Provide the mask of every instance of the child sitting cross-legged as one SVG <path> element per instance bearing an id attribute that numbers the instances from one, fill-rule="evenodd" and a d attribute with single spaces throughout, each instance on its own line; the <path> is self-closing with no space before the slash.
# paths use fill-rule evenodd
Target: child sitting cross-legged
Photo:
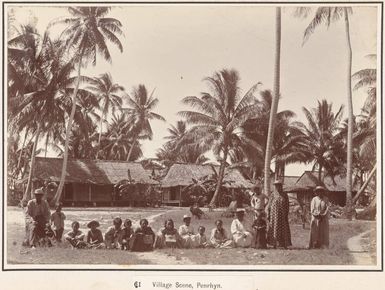
<path id="1" fill-rule="evenodd" d="M 82 231 L 79 230 L 80 226 L 79 222 L 77 221 L 75 221 L 71 223 L 72 230 L 64 235 L 65 239 L 66 240 L 71 244 L 72 248 L 76 248 L 79 249 L 84 248 L 86 247 L 86 243 L 84 242 L 84 238 L 85 236 Z"/>
<path id="2" fill-rule="evenodd" d="M 153 250 L 153 247 L 155 235 L 149 224 L 147 219 L 144 219 L 140 220 L 140 228 L 136 229 L 133 237 L 132 246 L 130 250 L 133 251 L 149 251 Z"/>
<path id="3" fill-rule="evenodd" d="M 157 248 L 180 248 L 182 247 L 182 243 L 181 238 L 177 230 L 174 226 L 174 221 L 171 219 L 167 219 L 164 224 L 164 228 L 159 231 L 157 235 L 154 243 L 154 247 Z"/>
<path id="4" fill-rule="evenodd" d="M 130 219 L 126 219 L 124 222 L 124 226 L 122 230 L 122 236 L 121 249 L 124 250 L 129 250 L 130 248 L 130 243 L 132 240 L 132 239 L 134 232 L 132 228 L 132 223 Z"/>
<path id="5" fill-rule="evenodd" d="M 205 227 L 203 226 L 199 226 L 198 229 L 198 234 L 197 234 L 193 237 L 193 241 L 192 246 L 195 248 L 205 248 L 210 247 L 210 245 L 207 241 L 207 238 L 205 234 Z"/>
<path id="6" fill-rule="evenodd" d="M 94 220 L 93 220 L 87 224 L 87 227 L 90 228 L 90 229 L 87 234 L 87 247 L 93 249 L 101 249 L 105 247 L 104 243 L 103 242 L 103 236 L 102 232 L 98 229 L 97 229 L 100 225 L 98 221 Z"/>
<path id="7" fill-rule="evenodd" d="M 122 219 L 120 217 L 116 217 L 113 221 L 113 226 L 110 226 L 107 230 L 105 234 L 105 242 L 107 249 L 117 249 L 121 247 L 122 243 L 122 239 L 123 231 L 121 227 L 122 223 Z"/>

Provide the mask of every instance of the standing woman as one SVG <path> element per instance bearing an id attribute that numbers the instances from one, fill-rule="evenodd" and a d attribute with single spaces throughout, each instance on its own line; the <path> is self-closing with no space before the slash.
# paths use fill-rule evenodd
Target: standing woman
<path id="1" fill-rule="evenodd" d="M 311 216 L 309 249 L 316 248 L 329 248 L 329 213 L 328 200 L 325 194 L 326 189 L 321 186 L 317 186 L 314 191 L 315 195 L 311 202 Z"/>
<path id="2" fill-rule="evenodd" d="M 281 247 L 287 250 L 287 247 L 292 245 L 291 240 L 291 236 L 289 222 L 288 218 L 289 212 L 289 201 L 287 193 L 284 192 L 282 182 L 277 179 L 274 183 L 275 188 L 268 206 L 268 218 L 269 222 L 268 233 L 268 243 L 274 247 Z"/>

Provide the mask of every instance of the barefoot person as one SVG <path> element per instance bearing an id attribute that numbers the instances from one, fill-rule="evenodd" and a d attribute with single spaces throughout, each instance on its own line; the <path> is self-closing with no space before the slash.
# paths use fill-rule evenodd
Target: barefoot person
<path id="1" fill-rule="evenodd" d="M 310 235 L 309 248 L 328 248 L 329 244 L 329 218 L 328 201 L 325 195 L 325 188 L 321 186 L 317 186 L 314 191 L 316 196 L 312 199 L 311 204 L 311 214 Z"/>
<path id="2" fill-rule="evenodd" d="M 94 220 L 93 220 L 87 224 L 87 227 L 90 228 L 90 229 L 87 234 L 87 247 L 90 248 L 97 249 L 101 249 L 105 247 L 103 239 L 103 235 L 101 231 L 98 228 L 100 225 L 98 221 Z"/>
<path id="3" fill-rule="evenodd" d="M 216 228 L 212 229 L 210 239 L 210 243 L 216 248 L 232 248 L 233 246 L 233 242 L 230 238 L 229 240 L 226 230 L 223 228 L 223 224 L 222 220 L 218 220 L 215 222 Z"/>
<path id="4" fill-rule="evenodd" d="M 61 242 L 64 229 L 64 221 L 66 218 L 65 214 L 62 211 L 62 205 L 60 204 L 56 206 L 55 211 L 51 216 L 51 224 L 53 228 L 54 234 L 55 232 L 55 237 L 56 241 Z"/>
<path id="5" fill-rule="evenodd" d="M 187 215 L 184 215 L 183 218 L 184 225 L 181 225 L 179 228 L 179 234 L 182 239 L 182 246 L 185 248 L 190 248 L 192 247 L 194 243 L 193 238 L 195 234 L 194 233 L 194 229 L 191 225 L 191 216 Z"/>
<path id="6" fill-rule="evenodd" d="M 72 229 L 71 231 L 65 234 L 64 238 L 71 244 L 72 248 L 80 249 L 86 247 L 86 243 L 84 242 L 84 238 L 85 236 L 83 232 L 79 230 L 80 226 L 79 222 L 77 221 L 73 221 L 71 225 Z"/>
<path id="7" fill-rule="evenodd" d="M 265 206 L 268 200 L 268 197 L 264 194 L 263 194 L 260 189 L 256 184 L 249 192 L 250 197 L 251 195 L 250 204 L 254 211 L 256 215 L 256 216 L 260 214 L 265 211 Z"/>
<path id="8" fill-rule="evenodd" d="M 278 247 L 282 247 L 286 249 L 287 247 L 292 245 L 291 242 L 291 236 L 288 218 L 289 210 L 289 200 L 287 194 L 283 190 L 283 186 L 281 180 L 277 180 L 274 182 L 275 190 L 272 194 L 271 199 L 268 206 L 268 218 L 269 222 L 268 235 L 268 243 L 272 245 L 274 248 Z"/>
<path id="9" fill-rule="evenodd" d="M 252 246 L 253 236 L 252 232 L 248 228 L 245 221 L 245 210 L 242 208 L 238 208 L 236 211 L 236 217 L 233 221 L 231 225 L 231 233 L 236 247 L 241 247 L 246 248 Z"/>
<path id="10" fill-rule="evenodd" d="M 29 246 L 35 248 L 38 244 L 39 240 L 45 237 L 45 229 L 47 224 L 49 223 L 51 214 L 50 213 L 48 202 L 43 198 L 44 194 L 43 190 L 40 188 L 34 191 L 35 198 L 29 201 L 25 213 L 25 217 L 28 230 L 28 240 Z"/>
<path id="11" fill-rule="evenodd" d="M 156 248 L 180 248 L 182 247 L 182 243 L 181 238 L 177 230 L 174 226 L 174 223 L 172 219 L 167 219 L 164 224 L 164 228 L 160 230 L 156 237 L 154 244 L 155 249 Z"/>
<path id="12" fill-rule="evenodd" d="M 122 223 L 122 219 L 119 217 L 117 217 L 113 219 L 113 226 L 110 226 L 107 230 L 105 234 L 105 242 L 107 249 L 117 249 L 122 247 L 122 238 L 123 232 L 121 227 Z"/>
<path id="13" fill-rule="evenodd" d="M 132 244 L 131 251 L 141 251 L 139 252 L 148 251 L 152 251 L 155 237 L 155 235 L 149 224 L 147 219 L 143 219 L 141 220 L 140 221 L 140 227 L 137 229 L 135 231 Z"/>

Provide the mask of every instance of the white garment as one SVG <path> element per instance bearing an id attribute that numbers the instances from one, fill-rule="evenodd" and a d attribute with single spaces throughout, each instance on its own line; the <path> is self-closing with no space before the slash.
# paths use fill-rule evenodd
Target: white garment
<path id="1" fill-rule="evenodd" d="M 234 219 L 231 225 L 231 234 L 235 243 L 236 247 L 250 247 L 252 243 L 253 237 L 252 231 L 248 231 L 244 221 L 242 222 L 237 219 Z"/>

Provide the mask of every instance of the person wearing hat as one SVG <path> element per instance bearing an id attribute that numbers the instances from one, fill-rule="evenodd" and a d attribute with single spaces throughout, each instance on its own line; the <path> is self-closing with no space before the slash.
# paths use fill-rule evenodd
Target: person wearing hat
<path id="1" fill-rule="evenodd" d="M 271 196 L 267 211 L 269 224 L 267 237 L 268 239 L 268 243 L 274 247 L 281 247 L 285 249 L 292 245 L 291 240 L 291 235 L 289 221 L 288 217 L 289 213 L 289 199 L 287 193 L 284 192 L 282 182 L 281 180 L 275 180 L 274 185 L 275 189 Z"/>
<path id="2" fill-rule="evenodd" d="M 108 228 L 105 234 L 105 242 L 107 249 L 118 249 L 122 247 L 122 243 L 123 231 L 121 227 L 123 223 L 121 217 L 117 217 L 113 219 L 113 225 Z"/>
<path id="3" fill-rule="evenodd" d="M 183 217 L 183 219 L 184 225 L 181 225 L 179 228 L 178 232 L 182 240 L 182 247 L 187 248 L 191 248 L 193 244 L 194 234 L 194 229 L 192 225 L 191 227 L 191 216 L 190 216 L 186 214 Z"/>
<path id="4" fill-rule="evenodd" d="M 246 248 L 251 246 L 253 241 L 253 236 L 252 232 L 248 227 L 245 221 L 245 209 L 241 208 L 237 208 L 236 213 L 236 217 L 232 222 L 230 230 L 234 243 L 236 247 L 241 247 Z"/>
<path id="5" fill-rule="evenodd" d="M 94 220 L 91 220 L 87 225 L 88 229 L 89 227 L 90 229 L 87 234 L 87 238 L 86 240 L 88 249 L 89 248 L 91 248 L 100 249 L 105 247 L 103 239 L 103 235 L 101 231 L 98 228 L 100 225 L 98 221 Z"/>
<path id="6" fill-rule="evenodd" d="M 33 248 L 37 246 L 40 239 L 45 237 L 45 229 L 50 220 L 51 215 L 48 203 L 44 198 L 44 193 L 42 188 L 39 188 L 34 191 L 35 198 L 30 200 L 27 205 L 25 213 L 25 217 L 26 223 L 28 230 L 28 245 Z"/>
<path id="7" fill-rule="evenodd" d="M 314 196 L 311 202 L 311 215 L 310 232 L 309 249 L 316 248 L 327 248 L 329 245 L 329 228 L 328 201 L 325 195 L 326 189 L 322 186 L 317 186 L 314 190 L 315 198 Z"/>

